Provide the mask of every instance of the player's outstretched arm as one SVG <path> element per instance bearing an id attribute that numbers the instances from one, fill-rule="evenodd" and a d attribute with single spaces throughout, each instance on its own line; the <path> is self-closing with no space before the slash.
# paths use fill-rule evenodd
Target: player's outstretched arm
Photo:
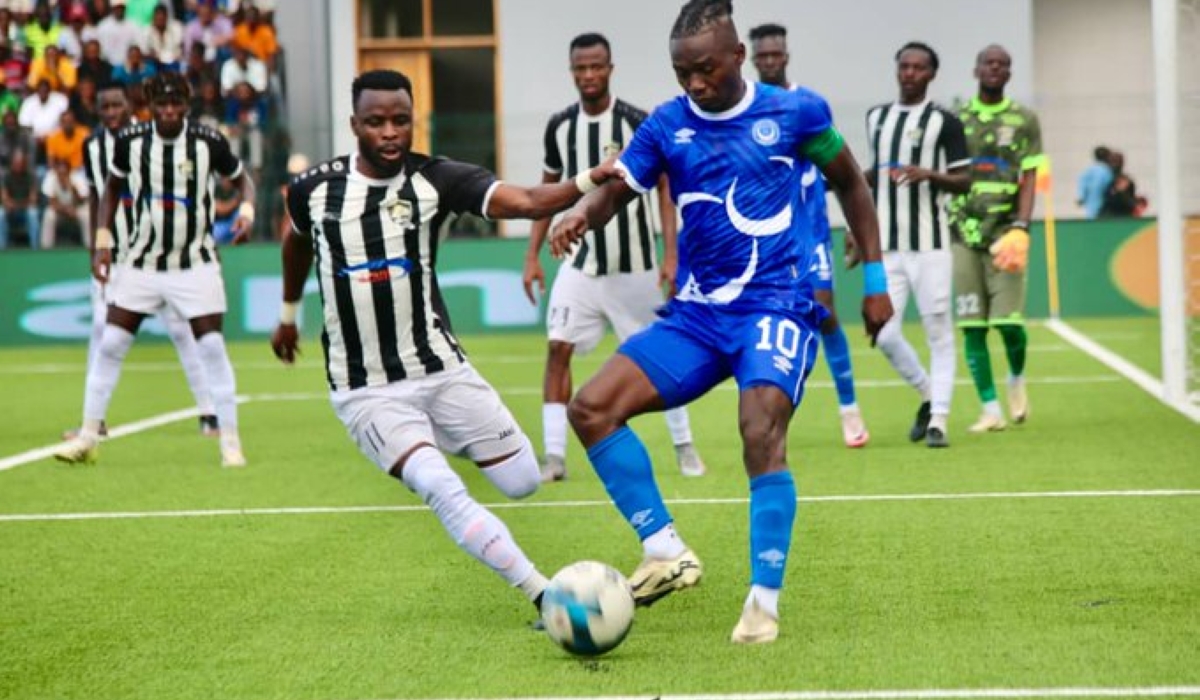
<path id="1" fill-rule="evenodd" d="M 887 291 L 886 277 L 883 270 L 878 221 L 873 201 L 866 181 L 859 166 L 848 148 L 844 145 L 834 158 L 821 169 L 833 185 L 846 218 L 849 230 L 854 239 L 855 249 L 864 266 L 865 285 L 862 312 L 866 331 L 873 345 L 880 331 L 894 313 Z"/>
<path id="2" fill-rule="evenodd" d="M 614 166 L 615 158 L 611 158 L 600 165 L 579 173 L 573 180 L 551 184 L 542 184 L 532 187 L 524 187 L 503 183 L 498 186 L 488 201 L 486 216 L 492 219 L 512 219 L 516 218 L 539 219 L 548 217 L 569 207 L 585 194 L 617 176 L 617 172 Z"/>
<path id="3" fill-rule="evenodd" d="M 299 351 L 299 337 L 296 322 L 301 306 L 304 284 L 312 265 L 314 254 L 311 238 L 292 231 L 284 236 L 281 251 L 283 274 L 283 301 L 280 314 L 280 321 L 271 338 L 271 346 L 277 358 L 288 364 L 292 364 Z"/>
<path id="4" fill-rule="evenodd" d="M 550 236 L 550 245 L 552 256 L 560 258 L 567 254 L 572 246 L 585 235 L 588 230 L 604 226 L 619 209 L 625 206 L 637 196 L 636 192 L 620 179 L 616 179 L 585 196 L 553 226 Z"/>

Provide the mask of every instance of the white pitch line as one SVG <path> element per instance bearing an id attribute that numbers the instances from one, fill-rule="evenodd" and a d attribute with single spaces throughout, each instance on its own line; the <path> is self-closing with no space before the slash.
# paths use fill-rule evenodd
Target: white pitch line
<path id="1" fill-rule="evenodd" d="M 721 694 L 601 696 L 575 696 L 511 698 L 495 698 L 486 700 L 951 700 L 1061 698 L 1200 697 L 1200 686 L 1185 685 L 1180 686 L 1011 688 L 931 689 L 891 690 L 857 690 L 841 691 L 819 690 Z"/>
<path id="2" fill-rule="evenodd" d="M 179 421 L 199 416 L 195 407 L 168 412 L 109 429 L 107 439 L 120 438 Z M 240 403 L 327 400 L 329 394 L 322 392 L 295 392 L 291 393 L 268 393 L 237 397 Z M 0 472 L 51 457 L 59 445 L 55 444 L 36 448 L 0 459 Z M 1120 382 L 1121 378 L 1114 375 L 1084 375 L 1073 377 L 1054 376 L 1028 379 L 1030 384 L 1049 384 L 1053 385 L 1109 383 Z M 880 388 L 907 388 L 909 384 L 899 379 L 889 380 L 856 380 L 856 386 L 863 389 Z M 497 391 L 504 396 L 541 396 L 543 390 L 539 387 L 497 387 Z M 822 380 L 807 382 L 807 387 L 824 389 L 833 388 L 833 382 Z M 737 390 L 736 384 L 725 382 L 714 390 L 720 392 L 732 392 Z M 969 379 L 960 379 L 956 383 L 962 385 L 971 384 Z"/>
<path id="3" fill-rule="evenodd" d="M 1058 319 L 1050 319 L 1044 324 L 1047 328 L 1080 350 L 1118 373 L 1163 403 L 1196 423 L 1200 423 L 1200 406 L 1188 404 L 1179 404 L 1166 400 L 1163 384 L 1157 378 Z"/>
<path id="4" fill-rule="evenodd" d="M 376 506 L 330 506 L 156 511 L 0 514 L 0 522 L 37 522 L 60 521 L 206 518 L 247 516 L 310 515 L 425 512 L 426 505 L 380 505 Z M 1200 497 L 1200 490 L 1167 489 L 1161 490 L 1088 491 L 951 493 L 903 494 L 852 494 L 798 497 L 797 502 L 803 504 L 993 500 L 1002 499 L 1148 498 Z M 569 501 L 483 503 L 489 509 L 551 509 L 593 507 L 612 507 L 609 500 L 577 500 Z M 664 502 L 670 506 L 746 505 L 748 498 L 729 498 L 668 499 Z"/>

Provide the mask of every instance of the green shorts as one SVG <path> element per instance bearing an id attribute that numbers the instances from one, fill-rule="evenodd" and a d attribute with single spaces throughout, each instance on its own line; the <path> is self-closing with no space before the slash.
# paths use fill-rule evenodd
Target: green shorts
<path id="1" fill-rule="evenodd" d="M 1026 293 L 1026 272 L 1009 273 L 998 270 L 993 263 L 991 253 L 986 249 L 977 249 L 955 242 L 953 246 L 953 275 L 955 312 L 958 327 L 971 327 L 1003 325 L 1023 325 Z"/>

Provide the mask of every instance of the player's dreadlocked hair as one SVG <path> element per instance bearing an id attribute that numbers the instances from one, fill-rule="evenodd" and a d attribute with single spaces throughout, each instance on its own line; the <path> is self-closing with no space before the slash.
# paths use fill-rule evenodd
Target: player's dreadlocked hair
<path id="1" fill-rule="evenodd" d="M 170 94 L 179 94 L 186 103 L 190 99 L 191 91 L 189 82 L 183 74 L 171 71 L 166 71 L 153 75 L 145 80 L 142 85 L 144 95 L 149 102 L 153 102 L 160 98 Z"/>
<path id="2" fill-rule="evenodd" d="M 696 35 L 719 21 L 730 19 L 733 13 L 732 0 L 688 0 L 681 9 L 671 31 L 671 40 Z"/>

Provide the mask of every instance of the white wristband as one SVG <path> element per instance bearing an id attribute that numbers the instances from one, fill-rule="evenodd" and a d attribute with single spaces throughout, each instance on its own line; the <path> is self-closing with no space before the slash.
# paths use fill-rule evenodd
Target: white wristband
<path id="1" fill-rule="evenodd" d="M 586 194 L 595 190 L 600 186 L 591 179 L 591 168 L 580 172 L 575 177 L 575 185 L 582 194 Z"/>
<path id="2" fill-rule="evenodd" d="M 280 323 L 283 325 L 295 325 L 300 307 L 300 302 L 290 302 L 284 301 L 281 306 L 280 313 Z"/>
<path id="3" fill-rule="evenodd" d="M 114 246 L 114 241 L 112 232 L 109 228 L 101 226 L 96 228 L 95 235 L 95 244 L 93 248 L 111 250 Z"/>
<path id="4" fill-rule="evenodd" d="M 253 221 L 255 220 L 255 208 L 253 204 L 249 202 L 243 202 L 238 209 L 238 213 L 240 217 Z"/>

